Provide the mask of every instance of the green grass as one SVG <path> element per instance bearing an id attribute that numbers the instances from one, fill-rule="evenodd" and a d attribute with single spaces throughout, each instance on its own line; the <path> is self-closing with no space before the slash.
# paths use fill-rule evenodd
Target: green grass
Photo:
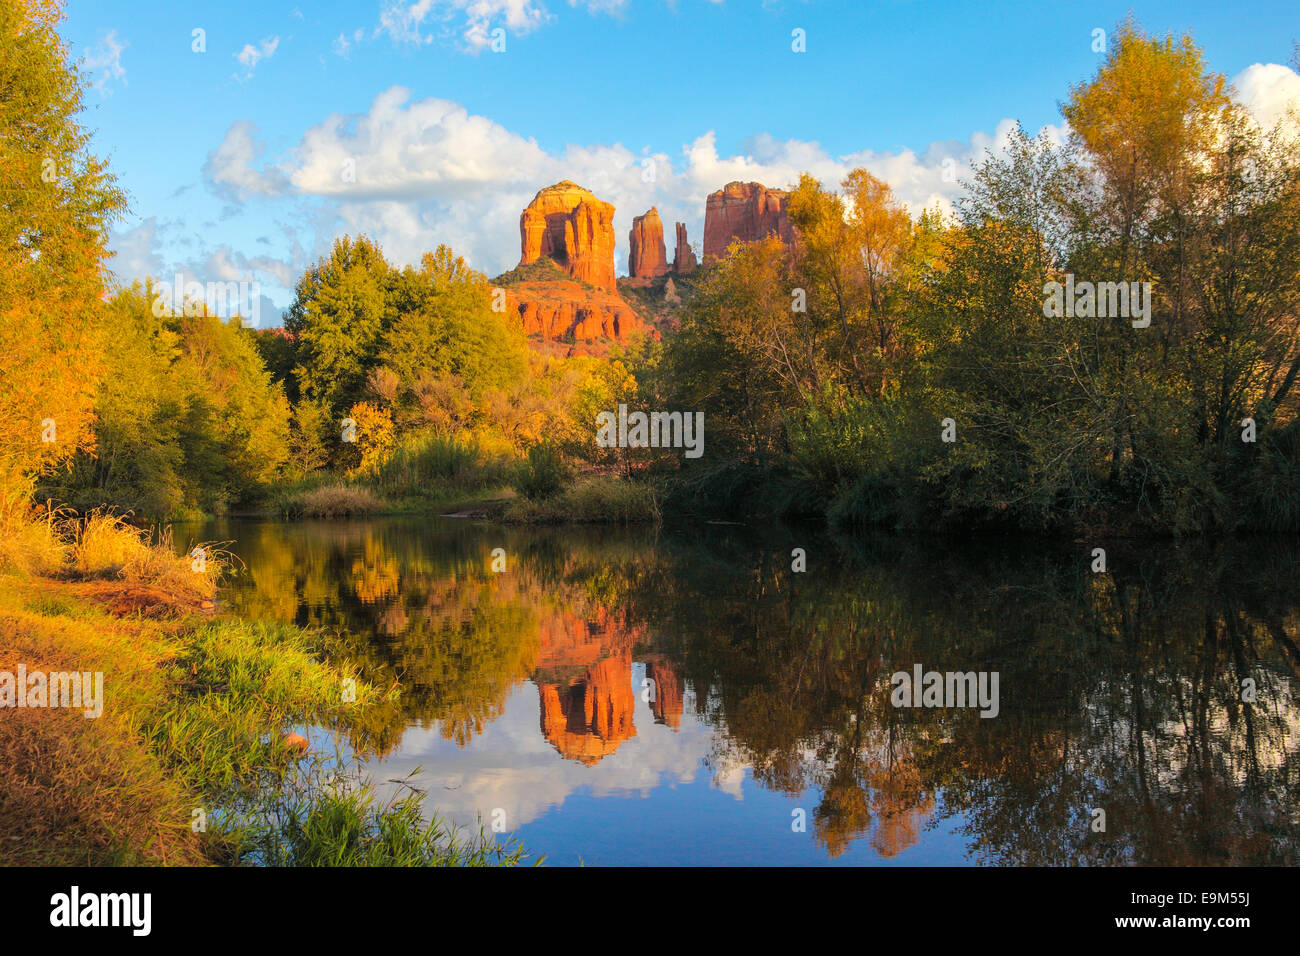
<path id="1" fill-rule="evenodd" d="M 649 483 L 604 476 L 581 479 L 557 495 L 537 500 L 518 497 L 506 506 L 502 519 L 509 523 L 532 524 L 593 523 L 633 524 L 657 522 L 662 519 L 658 493 Z"/>
<path id="2" fill-rule="evenodd" d="M 477 865 L 518 863 L 523 851 L 481 833 L 465 837 L 435 817 L 425 823 L 419 793 L 379 806 L 369 785 L 323 754 L 302 754 L 285 745 L 284 734 L 293 727 L 325 727 L 345 736 L 360 756 L 395 704 L 396 688 L 374 688 L 351 666 L 334 658 L 332 635 L 279 624 L 211 620 L 193 609 L 194 588 L 211 594 L 216 574 L 197 575 L 166 541 L 107 519 L 71 530 L 72 538 L 56 540 L 66 560 L 54 575 L 39 575 L 22 566 L 0 568 L 0 669 L 102 671 L 103 715 L 93 720 L 64 708 L 14 710 L 0 722 L 0 865 L 188 865 Z M 147 593 L 147 614 L 123 597 Z M 206 814 L 206 828 L 192 828 L 196 808 Z"/>

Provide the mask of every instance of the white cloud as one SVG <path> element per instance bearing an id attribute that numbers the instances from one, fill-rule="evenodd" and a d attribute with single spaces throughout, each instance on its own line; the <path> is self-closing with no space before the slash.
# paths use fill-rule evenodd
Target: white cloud
<path id="1" fill-rule="evenodd" d="M 163 263 L 158 251 L 158 219 L 154 216 L 143 220 L 135 227 L 114 232 L 110 238 L 109 246 L 112 256 L 110 267 L 119 281 L 128 283 L 135 279 L 150 276 L 159 276 L 163 274 Z"/>
<path id="2" fill-rule="evenodd" d="M 537 142 L 446 99 L 413 100 L 408 90 L 396 86 L 377 96 L 365 114 L 334 114 L 305 131 L 296 147 L 274 164 L 255 166 L 259 148 L 252 123 L 235 123 L 204 169 L 212 187 L 240 198 L 286 194 L 317 200 L 322 216 L 322 248 L 339 232 L 367 233 L 379 241 L 392 262 L 411 263 L 443 241 L 491 276 L 513 267 L 519 255 L 518 215 L 538 189 L 563 179 L 573 180 L 615 206 L 616 266 L 621 271 L 626 267 L 627 237 L 633 217 L 656 205 L 664 222 L 668 256 L 673 254 L 673 222 L 684 221 L 693 244 L 702 245 L 706 196 L 731 180 L 756 181 L 773 188 L 788 188 L 806 171 L 833 188 L 855 167 L 862 166 L 889 183 L 914 214 L 934 206 L 950 212 L 972 170 L 988 150 L 1003 154 L 1015 122 L 1005 118 L 990 132 L 976 131 L 966 140 L 934 143 L 922 151 L 864 151 L 834 156 L 818 143 L 759 134 L 743 142 L 733 154 L 720 154 L 714 132 L 706 132 L 682 147 L 678 158 L 615 144 L 570 145 L 557 154 L 542 149 Z M 1044 132 L 1059 143 L 1065 128 L 1048 126 Z"/>
<path id="3" fill-rule="evenodd" d="M 582 7 L 592 14 L 606 14 L 615 15 L 620 14 L 628 7 L 628 0 L 567 0 L 570 7 Z"/>
<path id="4" fill-rule="evenodd" d="M 277 35 L 262 41 L 260 45 L 246 44 L 239 53 L 233 55 L 246 71 L 241 79 L 236 73 L 235 78 L 241 82 L 250 79 L 258 63 L 272 57 L 278 47 L 280 39 Z"/>
<path id="5" fill-rule="evenodd" d="M 534 31 L 553 18 L 540 0 L 412 0 L 385 0 L 375 34 L 387 33 L 395 42 L 417 46 L 434 42 L 436 33 L 457 38 L 464 49 L 477 54 L 492 43 L 492 29 L 501 28 L 517 37 Z M 582 0 L 581 5 L 570 0 L 570 6 L 582 5 L 593 13 L 603 12 L 614 13 L 622 9 L 625 0 Z"/>
<path id="6" fill-rule="evenodd" d="M 364 40 L 364 29 L 356 29 L 350 37 L 341 32 L 333 44 L 333 52 L 337 55 L 345 58 L 349 57 L 352 49 Z"/>
<path id="7" fill-rule="evenodd" d="M 127 45 L 118 41 L 115 30 L 110 30 L 97 45 L 89 49 L 82 63 L 83 67 L 95 77 L 91 85 L 105 98 L 112 93 L 111 84 L 119 79 L 126 86 L 126 71 L 121 62 L 121 55 Z"/>
<path id="8" fill-rule="evenodd" d="M 258 172 L 252 165 L 265 148 L 255 138 L 256 126 L 248 121 L 239 121 L 230 126 L 218 147 L 209 154 L 203 169 L 205 178 L 217 193 L 240 201 L 252 195 L 273 196 L 283 192 L 285 184 L 283 176 L 274 166 Z"/>
<path id="9" fill-rule="evenodd" d="M 1300 124 L 1300 75 L 1286 66 L 1278 64 L 1257 64 L 1245 69 L 1233 79 L 1232 84 L 1236 92 L 1235 100 L 1246 108 L 1260 125 L 1266 129 L 1271 129 L 1280 122 L 1285 120 L 1288 127 L 1295 130 Z"/>

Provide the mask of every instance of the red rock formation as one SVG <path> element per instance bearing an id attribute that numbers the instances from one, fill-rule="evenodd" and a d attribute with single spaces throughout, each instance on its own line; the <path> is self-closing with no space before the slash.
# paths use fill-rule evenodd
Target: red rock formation
<path id="1" fill-rule="evenodd" d="M 617 290 L 613 257 L 615 241 L 612 223 L 615 209 L 613 205 L 601 201 L 588 191 L 567 180 L 540 190 L 520 215 L 521 266 L 535 262 L 543 256 L 548 256 L 564 267 L 573 278 L 610 291 Z"/>
<path id="2" fill-rule="evenodd" d="M 656 207 L 652 207 L 647 213 L 634 218 L 632 228 L 629 234 L 630 247 L 628 267 L 629 275 L 635 278 L 651 278 L 663 275 L 668 271 L 663 234 L 663 226 Z"/>
<path id="3" fill-rule="evenodd" d="M 760 240 L 774 234 L 788 245 L 793 244 L 793 231 L 786 208 L 787 193 L 779 190 L 771 190 L 758 183 L 730 182 L 722 189 L 710 194 L 707 198 L 703 258 L 708 263 L 725 256 L 728 245 L 734 240 L 745 242 Z"/>
<path id="4" fill-rule="evenodd" d="M 644 322 L 619 295 L 607 293 L 591 293 L 571 281 L 522 283 L 506 288 L 506 308 L 518 313 L 525 335 L 538 335 L 549 341 L 560 340 L 571 334 L 576 341 L 607 340 L 624 344 L 638 334 L 648 334 L 657 340 L 659 332 Z"/>
<path id="5" fill-rule="evenodd" d="M 686 225 L 678 221 L 675 225 L 676 233 L 676 245 L 673 266 L 674 274 L 683 275 L 693 272 L 697 266 L 697 259 L 688 242 Z"/>

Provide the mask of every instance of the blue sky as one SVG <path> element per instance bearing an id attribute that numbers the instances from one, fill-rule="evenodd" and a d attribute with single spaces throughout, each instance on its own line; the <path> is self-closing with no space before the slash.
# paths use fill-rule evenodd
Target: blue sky
<path id="1" fill-rule="evenodd" d="M 832 183 L 855 164 L 881 175 L 912 207 L 949 203 L 961 189 L 943 170 L 963 171 L 1003 136 L 1011 121 L 1060 136 L 1059 102 L 1100 62 L 1093 37 L 1132 12 L 1148 32 L 1192 32 L 1212 68 L 1238 81 L 1243 100 L 1267 116 L 1300 99 L 1300 77 L 1285 67 L 1300 36 L 1300 3 L 1288 2 L 1005 3 L 650 0 L 400 0 L 174 3 L 152 0 L 70 0 L 62 33 L 91 74 L 85 120 L 131 197 L 132 213 L 113 238 L 119 278 L 182 272 L 199 280 L 256 279 L 269 299 L 261 324 L 276 324 L 298 274 L 341 233 L 369 232 L 399 264 L 444 241 L 490 275 L 511 267 L 518 258 L 518 213 L 538 188 L 571 178 L 616 205 L 617 268 L 625 272 L 630 219 L 657 204 L 671 242 L 672 221 L 683 220 L 697 246 L 702 239 L 704 197 L 731 179 L 752 179 L 781 188 L 805 169 Z M 795 29 L 804 31 L 806 52 L 791 50 Z M 194 52 L 194 29 L 202 29 L 205 52 Z M 504 51 L 487 45 L 498 28 Z"/>

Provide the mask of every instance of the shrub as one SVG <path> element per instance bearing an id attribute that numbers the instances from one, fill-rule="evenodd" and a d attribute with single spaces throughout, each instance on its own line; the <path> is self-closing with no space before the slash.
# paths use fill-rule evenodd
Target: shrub
<path id="1" fill-rule="evenodd" d="M 322 517 L 327 518 L 353 516 L 377 513 L 387 507 L 386 503 L 367 489 L 342 485 L 327 485 L 291 496 L 281 506 L 287 516 Z"/>
<path id="2" fill-rule="evenodd" d="M 567 469 L 554 445 L 549 442 L 540 442 L 531 446 L 523 460 L 517 465 L 513 481 L 514 486 L 523 496 L 531 501 L 545 500 L 559 494 L 567 480 Z"/>
<path id="3" fill-rule="evenodd" d="M 505 477 L 505 468 L 499 456 L 490 454 L 477 439 L 464 439 L 427 432 L 405 437 L 378 470 L 376 484 L 385 494 L 427 493 L 440 487 L 451 486 L 461 489 L 475 489 L 501 483 Z"/>
<path id="4" fill-rule="evenodd" d="M 507 509 L 503 520 L 514 523 L 545 524 L 567 522 L 633 524 L 660 521 L 661 511 L 657 493 L 649 484 L 602 476 L 583 479 L 561 494 L 540 500 L 516 499 Z"/>

